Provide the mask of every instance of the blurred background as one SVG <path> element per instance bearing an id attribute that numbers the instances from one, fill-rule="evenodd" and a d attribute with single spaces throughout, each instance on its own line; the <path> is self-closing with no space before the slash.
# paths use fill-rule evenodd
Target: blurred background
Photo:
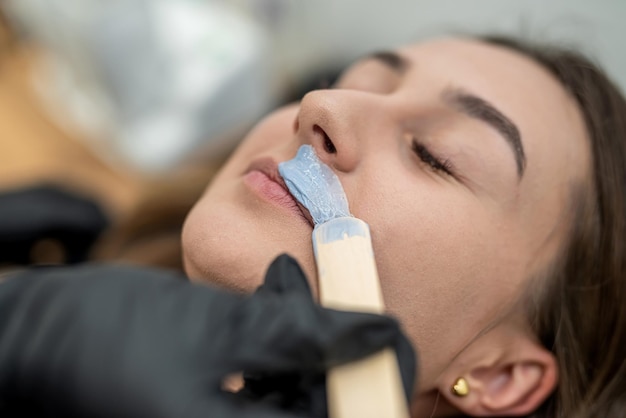
<path id="1" fill-rule="evenodd" d="M 364 53 L 443 34 L 501 33 L 576 47 L 602 64 L 624 92 L 626 88 L 626 56 L 623 45 L 626 38 L 626 0 L 476 0 L 472 1 L 358 0 L 105 0 L 5 0 L 0 3 L 0 195 L 45 185 L 63 190 L 66 201 L 53 203 L 41 197 L 40 206 L 63 211 L 75 196 L 92 204 L 89 238 L 79 245 L 90 249 L 102 234 L 116 236 L 96 252 L 115 258 L 130 236 L 144 230 L 142 242 L 150 248 L 142 251 L 153 259 L 168 258 L 152 246 L 163 237 L 153 233 L 155 223 L 166 224 L 171 242 L 177 241 L 183 217 L 218 165 L 252 124 L 273 108 L 334 77 L 341 68 Z M 50 262 L 85 259 L 90 256 L 68 257 L 66 244 L 48 233 L 38 232 L 28 245 L 26 260 Z"/>

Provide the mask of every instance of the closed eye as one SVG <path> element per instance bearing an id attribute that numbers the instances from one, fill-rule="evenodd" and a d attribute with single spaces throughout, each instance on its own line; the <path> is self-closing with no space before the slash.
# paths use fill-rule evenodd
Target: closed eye
<path id="1" fill-rule="evenodd" d="M 421 161 L 430 167 L 433 171 L 437 172 L 441 172 L 451 176 L 453 176 L 453 168 L 451 162 L 448 160 L 442 160 L 434 156 L 424 145 L 420 143 L 417 139 L 413 138 L 411 144 L 412 150 L 418 157 Z"/>

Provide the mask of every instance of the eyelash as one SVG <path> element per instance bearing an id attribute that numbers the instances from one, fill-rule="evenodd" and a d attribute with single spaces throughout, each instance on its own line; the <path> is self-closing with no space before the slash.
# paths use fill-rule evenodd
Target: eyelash
<path id="1" fill-rule="evenodd" d="M 453 175 L 453 168 L 451 162 L 448 160 L 442 160 L 434 156 L 428 149 L 415 138 L 413 138 L 411 143 L 411 147 L 413 151 L 421 161 L 429 166 L 433 171 L 437 172 L 441 172 L 451 176 Z"/>

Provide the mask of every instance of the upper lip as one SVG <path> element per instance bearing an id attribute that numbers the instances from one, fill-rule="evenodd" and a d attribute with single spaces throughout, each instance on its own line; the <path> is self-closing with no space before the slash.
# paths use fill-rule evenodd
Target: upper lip
<path id="1" fill-rule="evenodd" d="M 288 188 L 284 180 L 280 175 L 278 169 L 278 164 L 272 158 L 266 157 L 253 161 L 246 171 L 246 173 L 253 171 L 259 171 L 265 174 L 269 179 L 282 187 L 288 193 L 292 196 L 303 216 L 313 228 L 314 223 L 309 211 L 294 197 Z"/>

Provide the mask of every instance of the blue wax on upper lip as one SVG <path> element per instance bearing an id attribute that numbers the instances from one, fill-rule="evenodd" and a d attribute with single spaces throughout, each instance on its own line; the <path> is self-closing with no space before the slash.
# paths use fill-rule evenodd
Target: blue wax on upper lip
<path id="1" fill-rule="evenodd" d="M 310 213 L 315 225 L 321 224 L 335 218 L 351 216 L 346 195 L 338 178 L 332 170 L 318 158 L 312 146 L 308 145 L 302 145 L 293 159 L 279 164 L 278 169 L 291 193 Z"/>

